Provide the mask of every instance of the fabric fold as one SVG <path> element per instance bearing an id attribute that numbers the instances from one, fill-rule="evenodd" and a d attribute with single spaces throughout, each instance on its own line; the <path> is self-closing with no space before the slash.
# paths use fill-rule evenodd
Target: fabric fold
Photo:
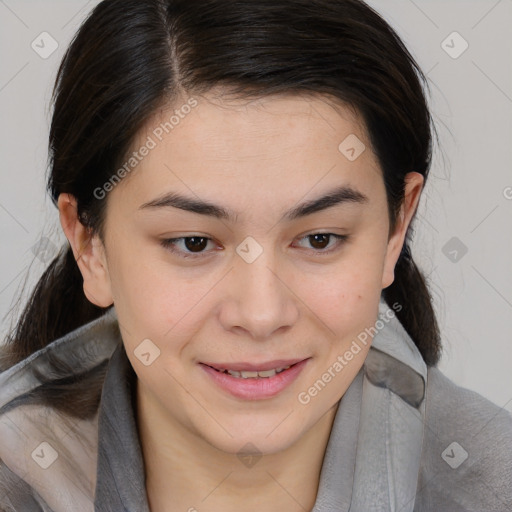
<path id="1" fill-rule="evenodd" d="M 116 512 L 122 510 L 126 512 L 149 512 L 145 486 L 144 465 L 137 431 L 134 397 L 136 382 L 136 376 L 126 355 L 123 344 L 119 344 L 111 358 L 107 374 L 100 408 L 97 479 L 94 510 L 98 512 Z"/>

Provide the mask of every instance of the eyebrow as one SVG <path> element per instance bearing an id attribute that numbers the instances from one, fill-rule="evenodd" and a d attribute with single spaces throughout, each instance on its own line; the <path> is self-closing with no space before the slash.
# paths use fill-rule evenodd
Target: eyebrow
<path id="1" fill-rule="evenodd" d="M 368 197 L 359 191 L 349 186 L 343 185 L 329 191 L 320 197 L 302 203 L 286 212 L 280 220 L 292 221 L 341 204 L 363 204 L 369 201 Z M 171 192 L 141 205 L 138 209 L 144 209 L 167 208 L 171 207 L 232 222 L 236 221 L 237 213 L 218 205 L 205 201 L 184 196 L 175 192 Z"/>

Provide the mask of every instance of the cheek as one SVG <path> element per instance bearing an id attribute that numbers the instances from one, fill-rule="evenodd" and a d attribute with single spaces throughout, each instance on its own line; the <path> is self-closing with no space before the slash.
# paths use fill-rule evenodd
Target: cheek
<path id="1" fill-rule="evenodd" d="M 336 346 L 350 340 L 374 322 L 378 312 L 378 305 L 381 294 L 382 270 L 385 251 L 382 245 L 355 244 L 331 266 L 317 271 L 302 272 L 296 269 L 294 275 L 289 274 L 293 294 L 306 306 L 298 305 L 304 312 L 304 316 L 310 318 L 318 329 L 326 335 Z"/>
<path id="2" fill-rule="evenodd" d="M 369 248 L 361 247 L 353 250 L 347 257 L 340 259 L 339 265 L 334 265 L 330 273 L 301 275 L 300 279 L 295 280 L 297 294 L 318 317 L 337 334 L 343 334 L 350 330 L 367 324 L 369 319 L 373 321 L 381 293 L 382 274 L 385 249 Z"/>
<path id="3" fill-rule="evenodd" d="M 320 322 L 316 322 L 325 333 L 332 346 L 332 350 L 340 350 L 354 339 L 366 328 L 374 323 L 377 315 L 380 296 L 380 288 L 373 286 L 365 286 L 364 281 L 351 279 L 341 280 L 331 283 L 331 287 L 324 289 L 318 289 L 314 294 L 310 294 L 306 303 L 309 309 L 313 311 Z"/>
<path id="4" fill-rule="evenodd" d="M 132 348 L 148 337 L 160 345 L 171 339 L 176 352 L 193 335 L 199 324 L 198 318 L 205 313 L 206 297 L 215 283 L 210 276 L 200 276 L 185 278 L 179 268 L 173 267 L 171 264 L 156 260 L 144 259 L 141 254 L 139 258 L 120 257 L 115 265 L 115 272 L 111 275 L 114 301 L 125 343 Z"/>

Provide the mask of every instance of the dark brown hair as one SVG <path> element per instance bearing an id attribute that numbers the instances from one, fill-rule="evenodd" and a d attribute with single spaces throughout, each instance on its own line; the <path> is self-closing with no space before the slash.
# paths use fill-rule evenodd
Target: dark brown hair
<path id="1" fill-rule="evenodd" d="M 360 0 L 104 0 L 97 5 L 76 34 L 61 63 L 52 98 L 53 114 L 49 141 L 50 161 L 48 188 L 55 204 L 60 193 L 69 193 L 76 197 L 81 222 L 101 237 L 106 201 L 96 197 L 93 191 L 110 180 L 124 160 L 138 132 L 159 107 L 177 98 L 180 93 L 204 94 L 220 85 L 240 97 L 261 97 L 272 94 L 319 94 L 352 107 L 360 114 L 381 167 L 387 195 L 391 233 L 404 197 L 405 174 L 414 170 L 427 178 L 431 163 L 433 134 L 437 136 L 423 89 L 428 86 L 424 75 L 394 30 L 370 7 Z M 44 273 L 14 329 L 8 336 L 3 367 L 12 365 L 74 329 L 102 315 L 106 311 L 88 302 L 83 291 L 83 280 L 67 243 Z M 395 270 L 395 281 L 383 291 L 387 304 L 401 303 L 397 316 L 418 347 L 427 365 L 436 365 L 440 355 L 439 329 L 425 280 L 411 257 L 409 232 Z"/>

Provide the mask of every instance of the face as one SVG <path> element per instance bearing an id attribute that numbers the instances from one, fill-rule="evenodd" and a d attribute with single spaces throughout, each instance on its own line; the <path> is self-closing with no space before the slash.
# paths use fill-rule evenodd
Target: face
<path id="1" fill-rule="evenodd" d="M 84 288 L 91 301 L 105 305 L 114 301 L 127 354 L 139 379 L 138 397 L 157 415 L 224 451 L 234 454 L 249 441 L 264 453 L 273 453 L 297 442 L 340 399 L 360 369 L 371 344 L 360 344 L 358 353 L 352 347 L 359 334 L 376 321 L 381 290 L 392 283 L 395 264 L 421 188 L 421 175 L 412 172 L 406 191 L 408 199 L 397 231 L 389 238 L 389 220 L 382 173 L 360 121 L 349 109 L 333 106 L 319 98 L 273 97 L 252 101 L 226 101 L 206 95 L 192 108 L 180 108 L 187 100 L 171 106 L 182 114 L 167 131 L 161 128 L 174 112 L 160 111 L 142 131 L 132 147 L 139 151 L 140 163 L 108 193 L 104 248 L 96 241 L 83 265 Z M 343 356 L 348 350 L 354 354 L 350 360 Z M 350 136 L 348 149 L 341 143 Z"/>

